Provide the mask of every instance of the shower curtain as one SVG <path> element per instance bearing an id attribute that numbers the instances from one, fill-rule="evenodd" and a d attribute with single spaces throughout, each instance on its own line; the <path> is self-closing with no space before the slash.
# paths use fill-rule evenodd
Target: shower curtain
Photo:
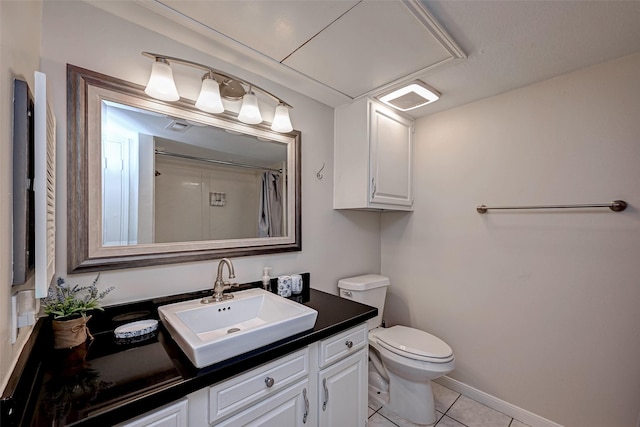
<path id="1" fill-rule="evenodd" d="M 260 199 L 258 225 L 258 237 L 278 237 L 282 236 L 282 202 L 281 179 L 281 175 L 271 172 L 264 172 L 262 178 L 262 183 L 260 195 Z"/>

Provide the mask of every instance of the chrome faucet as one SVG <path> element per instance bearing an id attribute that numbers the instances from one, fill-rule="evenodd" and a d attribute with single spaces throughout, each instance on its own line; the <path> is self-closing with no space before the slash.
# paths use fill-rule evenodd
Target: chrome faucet
<path id="1" fill-rule="evenodd" d="M 235 273 L 233 265 L 230 259 L 224 258 L 219 261 L 216 279 L 214 285 L 212 297 L 206 297 L 201 300 L 201 303 L 206 304 L 213 302 L 217 302 L 234 298 L 232 294 L 223 294 L 224 291 L 233 287 L 237 287 L 238 283 L 231 283 L 223 280 L 223 268 L 225 264 L 227 266 L 229 275 L 228 279 L 235 279 Z"/>

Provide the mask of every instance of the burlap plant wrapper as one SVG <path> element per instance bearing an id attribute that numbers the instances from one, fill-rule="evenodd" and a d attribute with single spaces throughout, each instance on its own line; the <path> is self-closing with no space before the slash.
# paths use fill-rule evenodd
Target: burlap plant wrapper
<path id="1" fill-rule="evenodd" d="M 87 323 L 92 316 L 87 316 L 69 320 L 52 320 L 52 326 L 54 338 L 54 349 L 68 349 L 79 345 L 83 343 L 87 340 L 87 337 L 93 338 L 87 327 Z"/>

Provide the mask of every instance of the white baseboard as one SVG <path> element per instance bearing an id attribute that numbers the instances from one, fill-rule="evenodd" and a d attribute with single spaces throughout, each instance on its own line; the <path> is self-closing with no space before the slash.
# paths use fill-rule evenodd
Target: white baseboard
<path id="1" fill-rule="evenodd" d="M 437 383 L 484 405 L 507 415 L 532 427 L 563 427 L 563 426 L 533 413 L 502 400 L 459 381 L 446 376 L 433 380 Z"/>

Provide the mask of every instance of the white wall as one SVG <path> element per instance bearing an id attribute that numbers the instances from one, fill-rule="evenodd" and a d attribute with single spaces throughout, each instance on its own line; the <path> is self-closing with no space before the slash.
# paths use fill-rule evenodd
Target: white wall
<path id="1" fill-rule="evenodd" d="M 10 339 L 11 311 L 12 277 L 12 165 L 13 94 L 13 79 L 17 77 L 25 80 L 33 92 L 34 84 L 34 72 L 39 68 L 41 3 L 36 1 L 24 2 L 0 1 L 0 390 L 4 389 L 10 373 L 30 332 L 30 327 L 21 328 L 17 342 L 12 345 Z"/>
<path id="2" fill-rule="evenodd" d="M 364 212 L 341 213 L 332 209 L 333 109 L 244 70 L 123 20 L 83 2 L 45 2 L 43 12 L 42 64 L 48 76 L 58 122 L 58 169 L 57 274 L 66 277 L 66 175 L 66 62 L 140 84 L 146 84 L 152 61 L 140 54 L 142 50 L 167 54 L 210 65 L 247 79 L 282 97 L 294 106 L 291 114 L 294 127 L 302 132 L 302 252 L 238 258 L 233 260 L 239 282 L 260 280 L 263 266 L 271 266 L 273 275 L 307 271 L 311 272 L 312 287 L 337 294 L 337 280 L 348 275 L 379 270 L 380 251 L 379 216 Z M 117 286 L 109 296 L 108 304 L 213 287 L 217 262 L 212 261 L 159 267 L 112 271 L 101 274 L 100 284 Z M 90 283 L 95 274 L 69 276 L 70 283 Z M 184 73 L 193 71 L 185 67 L 174 66 L 174 74 L 180 86 Z M 316 171 L 326 162 L 323 181 L 316 180 Z M 198 86 L 193 85 L 191 96 L 197 96 Z"/>
<path id="3" fill-rule="evenodd" d="M 636 54 L 418 120 L 416 128 L 416 202 L 413 214 L 384 214 L 382 222 L 382 273 L 392 278 L 386 313 L 388 322 L 409 324 L 434 333 L 452 346 L 457 357 L 453 378 L 567 427 L 628 427 L 637 423 L 640 388 L 640 86 L 640 54 Z M 517 205 L 609 202 L 615 199 L 625 199 L 630 205 L 625 212 L 613 213 L 607 209 L 554 212 L 475 212 L 476 205 Z"/>

